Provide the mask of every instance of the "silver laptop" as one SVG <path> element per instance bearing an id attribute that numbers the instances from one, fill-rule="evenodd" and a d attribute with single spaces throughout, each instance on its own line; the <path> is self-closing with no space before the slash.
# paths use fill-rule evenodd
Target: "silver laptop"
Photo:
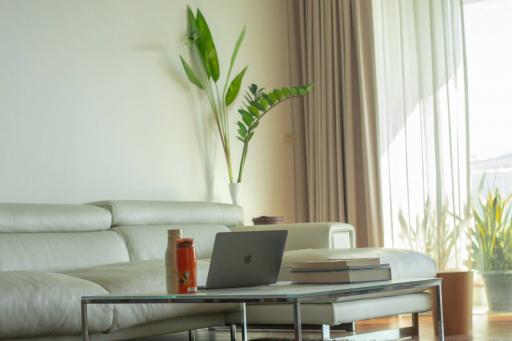
<path id="1" fill-rule="evenodd" d="M 273 231 L 262 231 L 217 233 L 214 244 L 213 252 L 209 269 L 206 286 L 199 289 L 213 289 L 263 285 L 275 283 L 277 280 L 282 261 L 284 249 L 288 231 L 284 230 L 277 230 Z"/>

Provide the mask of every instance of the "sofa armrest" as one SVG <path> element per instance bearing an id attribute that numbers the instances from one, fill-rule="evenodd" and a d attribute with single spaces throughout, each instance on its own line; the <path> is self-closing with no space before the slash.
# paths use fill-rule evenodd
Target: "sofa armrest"
<path id="1" fill-rule="evenodd" d="M 231 227 L 232 231 L 242 232 L 247 231 L 260 231 L 283 230 L 288 230 L 288 235 L 285 250 L 316 249 L 351 248 L 355 248 L 355 230 L 351 225 L 342 223 L 328 223 L 307 223 L 285 224 L 265 225 L 245 226 Z"/>

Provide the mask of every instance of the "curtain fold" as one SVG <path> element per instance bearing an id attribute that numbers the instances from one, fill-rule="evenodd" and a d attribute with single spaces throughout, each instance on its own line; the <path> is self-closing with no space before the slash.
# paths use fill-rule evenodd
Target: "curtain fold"
<path id="1" fill-rule="evenodd" d="M 297 221 L 338 221 L 350 223 L 356 228 L 358 246 L 379 246 L 383 244 L 378 141 L 377 101 L 371 0 L 289 0 L 289 23 L 292 83 L 314 83 L 314 90 L 306 99 L 293 101 L 294 154 L 296 187 Z"/>

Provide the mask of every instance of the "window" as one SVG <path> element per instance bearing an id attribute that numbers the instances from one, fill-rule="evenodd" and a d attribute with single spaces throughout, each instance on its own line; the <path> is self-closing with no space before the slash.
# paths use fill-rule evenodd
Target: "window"
<path id="1" fill-rule="evenodd" d="M 505 195 L 512 194 L 512 46 L 511 42 L 512 30 L 512 0 L 493 0 L 469 1 L 465 0 L 464 11 L 467 61 L 470 110 L 471 179 L 473 193 L 477 192 L 481 180 L 484 175 L 483 190 L 498 188 Z"/>

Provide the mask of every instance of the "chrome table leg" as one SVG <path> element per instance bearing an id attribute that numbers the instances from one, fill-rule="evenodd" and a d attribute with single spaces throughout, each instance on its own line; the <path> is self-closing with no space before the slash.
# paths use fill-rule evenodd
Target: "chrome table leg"
<path id="1" fill-rule="evenodd" d="M 81 301 L 81 321 L 82 341 L 89 341 L 88 329 L 87 312 L 87 303 L 86 303 L 83 301 Z"/>
<path id="2" fill-rule="evenodd" d="M 302 341 L 302 336 L 301 323 L 302 325 L 301 318 L 301 312 L 300 301 L 296 299 L 293 305 L 294 313 L 294 322 L 295 340 L 298 341 Z"/>
<path id="3" fill-rule="evenodd" d="M 246 309 L 246 303 L 244 302 L 242 303 L 240 303 L 241 319 L 241 325 L 242 341 L 246 341 L 248 340 L 247 333 L 247 328 Z"/>
<path id="4" fill-rule="evenodd" d="M 236 324 L 231 324 L 230 329 L 230 340 L 232 341 L 236 341 Z"/>
<path id="5" fill-rule="evenodd" d="M 442 289 L 441 284 L 440 284 L 436 286 L 435 291 L 435 298 L 437 311 L 437 315 L 436 313 L 437 318 L 435 322 L 437 325 L 437 336 L 438 340 L 443 341 L 444 341 L 444 321 L 443 317 L 442 296 Z"/>

